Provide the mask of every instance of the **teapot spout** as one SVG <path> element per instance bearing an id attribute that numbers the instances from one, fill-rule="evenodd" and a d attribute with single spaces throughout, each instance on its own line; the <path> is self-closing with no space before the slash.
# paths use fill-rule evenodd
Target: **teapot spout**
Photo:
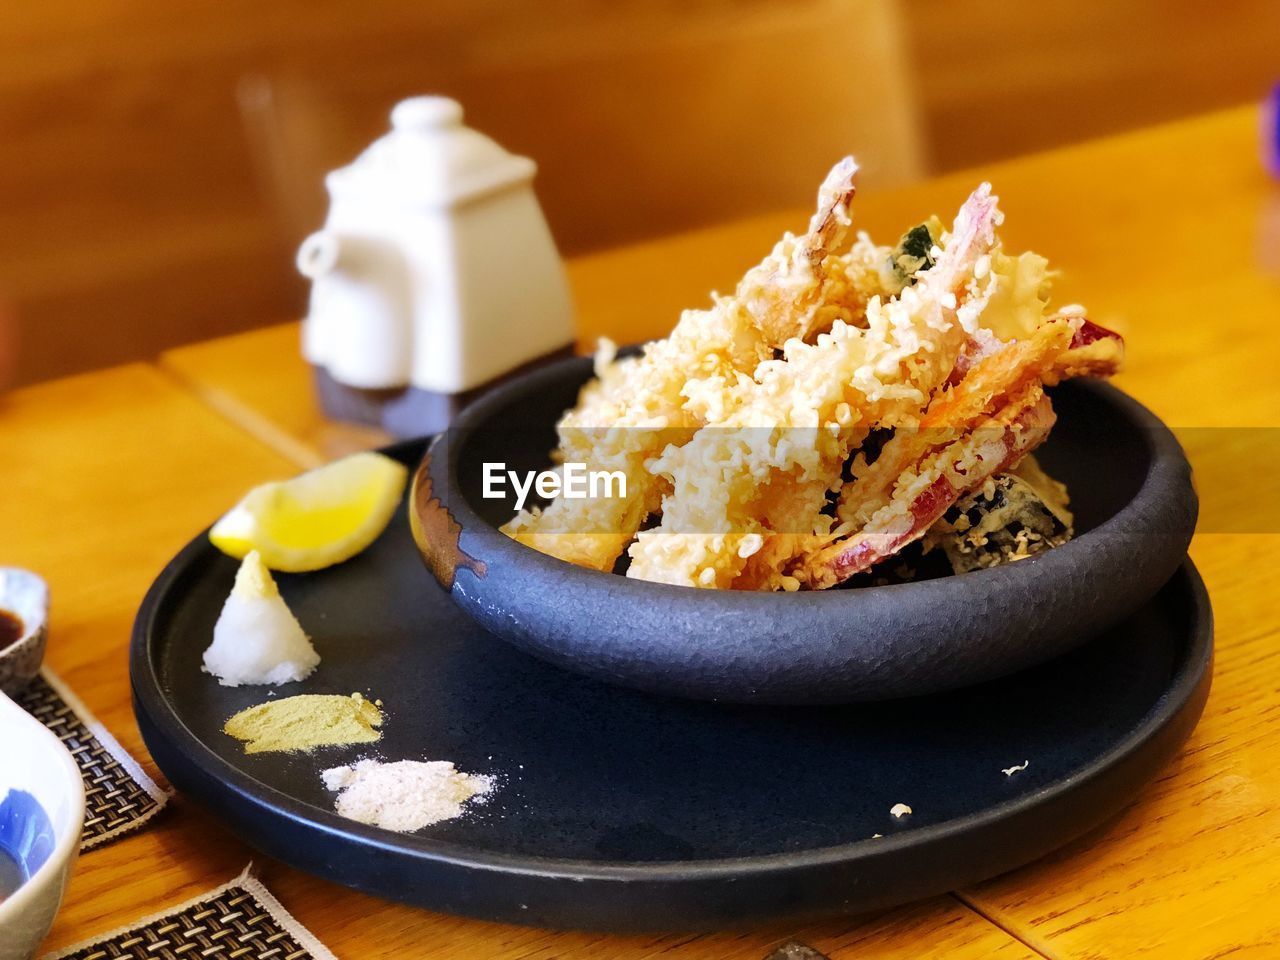
<path id="1" fill-rule="evenodd" d="M 331 273 L 336 269 L 341 258 L 343 244 L 339 236 L 331 231 L 323 230 L 314 233 L 307 237 L 300 246 L 296 256 L 296 265 L 301 274 L 309 279 L 314 280 Z"/>

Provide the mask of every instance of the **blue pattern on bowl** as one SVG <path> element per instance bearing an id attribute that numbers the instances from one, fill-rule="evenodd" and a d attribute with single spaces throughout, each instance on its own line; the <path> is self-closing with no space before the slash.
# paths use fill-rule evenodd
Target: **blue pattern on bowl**
<path id="1" fill-rule="evenodd" d="M 48 860 L 56 845 L 56 835 L 49 816 L 33 795 L 24 790 L 10 790 L 0 802 L 0 849 L 14 859 L 22 870 L 25 879 L 30 878 Z"/>

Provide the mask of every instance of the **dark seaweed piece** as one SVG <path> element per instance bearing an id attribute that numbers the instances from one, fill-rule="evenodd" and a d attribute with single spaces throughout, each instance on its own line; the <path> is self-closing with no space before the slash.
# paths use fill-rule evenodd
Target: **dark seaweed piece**
<path id="1" fill-rule="evenodd" d="M 933 222 L 924 222 L 913 227 L 904 234 L 890 254 L 888 264 L 888 268 L 900 284 L 907 286 L 915 283 L 915 273 L 930 268 L 936 263 L 931 253 L 935 243 L 935 238 L 931 229 Z"/>
<path id="2" fill-rule="evenodd" d="M 927 267 L 933 266 L 935 261 L 931 255 L 934 239 L 931 234 L 928 225 L 922 223 L 911 228 L 900 240 L 895 252 L 923 261 Z"/>

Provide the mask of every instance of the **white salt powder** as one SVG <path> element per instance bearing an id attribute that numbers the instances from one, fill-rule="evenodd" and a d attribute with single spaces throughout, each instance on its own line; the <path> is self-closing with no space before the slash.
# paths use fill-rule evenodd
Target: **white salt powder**
<path id="1" fill-rule="evenodd" d="M 340 815 L 364 823 L 400 832 L 411 832 L 461 815 L 467 802 L 485 795 L 494 787 L 494 777 L 458 772 L 453 763 L 446 761 L 400 761 L 386 763 L 366 758 L 352 765 L 324 770 L 321 775 L 327 789 L 338 792 L 334 808 Z"/>

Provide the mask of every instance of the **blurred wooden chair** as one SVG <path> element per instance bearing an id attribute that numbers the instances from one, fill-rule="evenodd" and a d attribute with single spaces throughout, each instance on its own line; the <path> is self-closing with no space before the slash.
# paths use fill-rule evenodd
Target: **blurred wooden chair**
<path id="1" fill-rule="evenodd" d="M 176 8 L 156 0 L 51 0 L 41 6 L 0 3 L 0 295 L 14 302 L 23 343 L 18 382 L 152 355 L 167 346 L 298 316 L 305 306 L 305 288 L 292 267 L 295 247 L 325 214 L 322 173 L 345 162 L 387 128 L 388 108 L 405 96 L 438 91 L 462 101 L 470 124 L 541 164 L 536 187 L 563 252 L 574 253 L 774 208 L 807 206 L 827 166 L 851 151 L 865 164 L 867 185 L 908 179 L 920 173 L 920 150 L 910 68 L 904 61 L 898 0 L 646 0 L 535 2 L 531 0 L 334 0 L 318 3 L 301 0 L 194 0 Z"/>

